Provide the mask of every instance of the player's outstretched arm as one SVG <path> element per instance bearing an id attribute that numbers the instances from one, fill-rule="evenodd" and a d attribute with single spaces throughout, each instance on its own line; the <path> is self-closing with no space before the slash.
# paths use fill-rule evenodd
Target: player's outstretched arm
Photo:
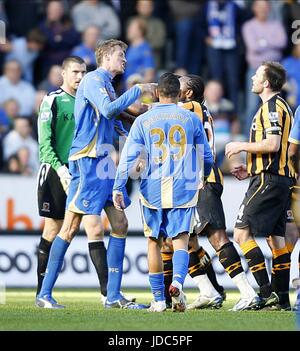
<path id="1" fill-rule="evenodd" d="M 136 116 L 125 111 L 124 111 L 122 112 L 121 112 L 117 118 L 117 119 L 123 121 L 121 122 L 126 122 L 130 124 L 131 125 L 133 124 L 136 118 Z"/>

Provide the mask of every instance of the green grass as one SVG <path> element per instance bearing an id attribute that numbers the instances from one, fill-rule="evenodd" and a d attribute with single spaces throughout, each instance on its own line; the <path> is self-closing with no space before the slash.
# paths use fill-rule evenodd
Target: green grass
<path id="1" fill-rule="evenodd" d="M 0 331 L 65 331 L 69 330 L 84 331 L 145 331 L 149 330 L 164 331 L 284 331 L 295 331 L 295 316 L 293 312 L 270 311 L 252 311 L 234 312 L 228 311 L 239 298 L 237 292 L 228 292 L 226 301 L 220 310 L 205 310 L 189 311 L 185 313 L 174 313 L 170 311 L 163 313 L 150 313 L 144 310 L 105 310 L 100 302 L 99 296 L 96 290 L 56 290 L 54 296 L 61 303 L 68 307 L 63 310 L 56 310 L 40 309 L 34 306 L 35 291 L 31 289 L 8 289 L 6 295 L 6 304 L 0 305 Z M 138 302 L 147 303 L 151 300 L 151 293 L 143 290 L 126 290 L 126 292 L 137 297 Z M 186 290 L 189 303 L 197 296 L 196 290 Z M 290 297 L 293 303 L 295 299 L 294 292 Z"/>

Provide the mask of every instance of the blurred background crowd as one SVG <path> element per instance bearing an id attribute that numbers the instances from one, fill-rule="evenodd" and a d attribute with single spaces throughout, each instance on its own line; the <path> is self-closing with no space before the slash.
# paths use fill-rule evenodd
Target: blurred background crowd
<path id="1" fill-rule="evenodd" d="M 226 174 L 228 167 L 223 156 L 225 144 L 230 141 L 247 139 L 252 118 L 259 106 L 259 97 L 251 93 L 251 78 L 263 60 L 280 61 L 287 70 L 288 80 L 283 93 L 293 110 L 300 104 L 300 0 L 98 0 L 65 0 L 57 1 L 35 0 L 0 0 L 0 20 L 4 22 L 6 29 L 5 38 L 1 38 L 0 53 L 0 172 L 28 175 L 35 175 L 38 169 L 37 116 L 42 97 L 49 92 L 58 89 L 62 82 L 61 63 L 66 56 L 77 55 L 84 59 L 90 71 L 96 68 L 94 50 L 98 41 L 113 38 L 123 39 L 128 45 L 126 70 L 123 76 L 116 79 L 115 84 L 119 93 L 138 82 L 155 82 L 160 74 L 169 71 L 184 74 L 188 73 L 201 75 L 206 80 L 205 101 L 214 118 L 218 163 Z"/>

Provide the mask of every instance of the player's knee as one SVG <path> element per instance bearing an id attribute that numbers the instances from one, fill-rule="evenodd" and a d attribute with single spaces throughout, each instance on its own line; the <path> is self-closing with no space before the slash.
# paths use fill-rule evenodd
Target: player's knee
<path id="1" fill-rule="evenodd" d="M 47 230 L 44 230 L 43 233 L 42 237 L 46 240 L 50 242 L 53 242 L 58 233 L 57 230 L 51 229 Z"/>
<path id="2" fill-rule="evenodd" d="M 103 240 L 104 236 L 104 233 L 101 227 L 102 226 L 92 226 L 94 227 L 90 228 L 89 229 L 87 232 L 87 236 L 89 240 Z"/>
<path id="3" fill-rule="evenodd" d="M 127 234 L 128 228 L 128 222 L 126 217 L 123 218 L 118 220 L 113 223 L 111 223 L 112 231 L 114 233 L 120 236 L 124 236 L 124 238 Z"/>
<path id="4" fill-rule="evenodd" d="M 75 224 L 71 224 L 68 228 L 62 228 L 61 233 L 60 231 L 59 235 L 62 239 L 66 241 L 71 242 L 74 237 L 78 231 L 79 229 L 79 225 Z"/>
<path id="5" fill-rule="evenodd" d="M 61 227 L 62 226 L 55 223 L 51 224 L 50 224 L 46 222 L 45 225 L 42 236 L 45 239 L 50 242 L 53 242 L 59 231 Z"/>
<path id="6" fill-rule="evenodd" d="M 223 245 L 224 245 L 229 242 L 229 240 L 225 231 L 226 230 L 220 229 L 222 230 L 216 230 L 211 233 L 208 237 L 210 243 L 217 252 Z"/>
<path id="7" fill-rule="evenodd" d="M 196 235 L 190 235 L 189 240 L 189 247 L 193 248 L 195 250 L 199 249 L 198 236 Z"/>

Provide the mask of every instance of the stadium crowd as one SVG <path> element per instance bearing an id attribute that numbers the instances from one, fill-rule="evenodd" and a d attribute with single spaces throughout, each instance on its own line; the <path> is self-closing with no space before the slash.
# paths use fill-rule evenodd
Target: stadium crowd
<path id="1" fill-rule="evenodd" d="M 225 173 L 229 168 L 224 153 L 225 144 L 232 140 L 247 140 L 251 119 L 259 105 L 256 94 L 251 94 L 251 78 L 262 61 L 267 60 L 280 61 L 288 72 L 288 81 L 284 88 L 284 96 L 294 110 L 300 103 L 300 45 L 294 37 L 297 29 L 293 24 L 300 14 L 300 2 L 296 0 L 257 1 L 235 0 L 163 0 L 87 0 L 83 1 L 69 0 L 56 1 L 36 0 L 25 1 L 11 0 L 1 0 L 0 5 L 0 18 L 5 24 L 6 33 L 0 46 L 0 62 L 2 74 L 0 80 L 0 172 L 28 175 L 36 174 L 38 170 L 37 116 L 41 101 L 47 93 L 56 89 L 62 84 L 61 63 L 68 55 L 77 55 L 84 59 L 89 71 L 96 68 L 94 50 L 98 41 L 113 38 L 123 39 L 129 46 L 126 56 L 127 66 L 124 75 L 115 81 L 116 89 L 120 94 L 136 82 L 156 82 L 158 76 L 166 70 L 201 75 L 206 81 L 205 97 L 206 103 L 214 118 L 218 164 Z"/>

